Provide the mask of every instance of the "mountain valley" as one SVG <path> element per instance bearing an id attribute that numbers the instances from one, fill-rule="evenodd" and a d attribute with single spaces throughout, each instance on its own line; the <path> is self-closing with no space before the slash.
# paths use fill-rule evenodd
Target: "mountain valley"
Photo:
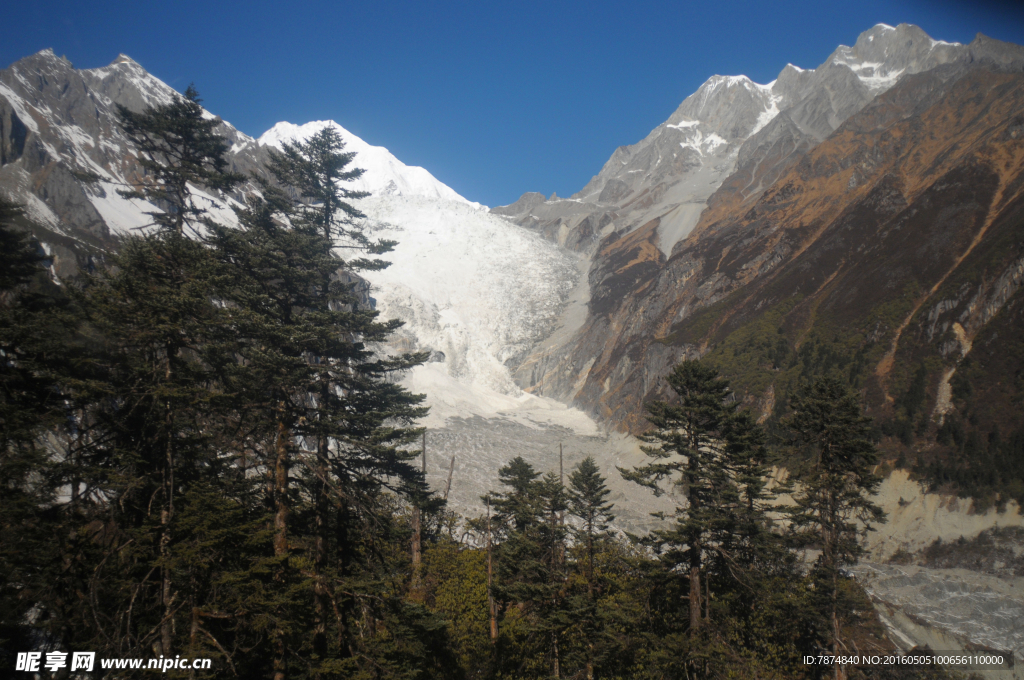
<path id="1" fill-rule="evenodd" d="M 434 491 L 445 491 L 451 472 L 450 506 L 467 517 L 483 514 L 481 495 L 494 488 L 497 468 L 518 454 L 545 473 L 593 456 L 608 480 L 620 530 L 635 532 L 657 525 L 650 512 L 669 512 L 684 499 L 680 490 L 658 499 L 615 472 L 645 462 L 637 436 L 648 430 L 644 403 L 672 397 L 662 377 L 683 358 L 702 358 L 731 381 L 737 398 L 773 431 L 800 381 L 835 371 L 862 393 L 883 455 L 880 502 L 891 519 L 869 538 L 870 561 L 854 568 L 894 635 L 916 644 L 983 645 L 1013 651 L 1024 661 L 1024 604 L 1019 574 L 1005 577 L 925 564 L 928 546 L 1024 525 L 1024 343 L 1024 48 L 980 35 L 968 45 L 935 41 L 914 25 L 879 25 L 861 34 L 852 47 L 840 46 L 815 70 L 786 65 L 774 82 L 762 86 L 743 76 L 712 76 L 642 141 L 616 150 L 592 180 L 569 199 L 529 192 L 508 206 L 488 208 L 461 196 L 421 168 L 409 166 L 330 121 L 278 124 L 256 139 L 222 121 L 232 170 L 266 177 L 267 152 L 332 127 L 366 173 L 352 186 L 371 195 L 357 202 L 370 236 L 398 241 L 387 270 L 364 272 L 357 281 L 366 305 L 404 323 L 380 352 L 428 351 L 430 359 L 400 378 L 411 391 L 427 395 L 426 477 Z M 47 49 L 0 71 L 0 191 L 27 207 L 25 225 L 43 245 L 54 281 L 100 267 L 122 237 L 145 227 L 155 206 L 116 193 L 143 174 L 136 150 L 117 126 L 116 104 L 136 111 L 173 100 L 174 91 L 123 54 L 105 68 L 79 70 Z M 192 187 L 213 218 L 232 225 L 254 181 L 227 195 Z M 943 602 L 967 590 L 963 606 L 950 614 Z"/>

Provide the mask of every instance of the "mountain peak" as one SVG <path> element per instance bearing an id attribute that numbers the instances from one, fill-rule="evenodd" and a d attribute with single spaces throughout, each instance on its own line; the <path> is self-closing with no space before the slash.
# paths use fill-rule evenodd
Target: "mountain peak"
<path id="1" fill-rule="evenodd" d="M 121 52 L 108 66 L 114 66 L 120 64 L 125 64 L 137 66 L 141 67 L 138 63 L 129 56 Z"/>
<path id="2" fill-rule="evenodd" d="M 346 151 L 357 153 L 353 165 L 365 170 L 364 174 L 352 183 L 352 189 L 369 192 L 374 195 L 394 195 L 423 196 L 460 202 L 479 207 L 477 203 L 472 203 L 438 180 L 423 168 L 404 164 L 386 148 L 369 144 L 332 120 L 320 120 L 298 125 L 285 121 L 277 123 L 257 139 L 259 145 L 281 148 L 284 143 L 294 143 L 306 140 L 326 128 L 332 127 L 343 140 Z"/>
<path id="3" fill-rule="evenodd" d="M 53 49 L 48 47 L 32 55 L 22 58 L 10 66 L 13 68 L 36 68 L 45 67 L 72 68 L 71 62 L 64 56 L 57 56 Z"/>

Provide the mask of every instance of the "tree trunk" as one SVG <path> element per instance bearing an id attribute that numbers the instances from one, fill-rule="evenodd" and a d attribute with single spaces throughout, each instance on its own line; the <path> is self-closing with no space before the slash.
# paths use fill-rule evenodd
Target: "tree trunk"
<path id="1" fill-rule="evenodd" d="M 274 557 L 284 558 L 288 553 L 287 522 L 289 514 L 288 495 L 288 433 L 283 420 L 279 420 L 275 445 L 274 488 L 275 513 L 274 518 Z M 274 660 L 273 665 L 273 680 L 285 680 L 286 661 L 284 635 L 283 629 L 277 628 L 273 633 Z M 284 567 L 282 562 L 278 578 L 282 578 Z"/>
<path id="2" fill-rule="evenodd" d="M 411 599 L 416 602 L 423 602 L 425 598 L 422 583 L 422 542 L 421 509 L 414 505 L 412 512 L 412 534 L 411 547 L 412 569 Z M 422 470 L 425 477 L 426 471 L 426 435 L 424 431 L 422 449 Z"/>
<path id="3" fill-rule="evenodd" d="M 691 635 L 696 632 L 701 628 L 701 605 L 702 597 L 700 579 L 700 565 L 699 556 L 695 559 L 691 556 L 690 575 L 689 602 L 689 610 L 690 614 L 689 619 Z M 694 546 L 694 552 L 697 553 L 699 546 Z"/>
<path id="4" fill-rule="evenodd" d="M 825 544 L 826 560 L 830 575 L 830 618 L 833 639 L 832 650 L 833 654 L 837 656 L 841 653 L 842 646 L 838 616 L 838 566 L 839 560 L 838 549 L 838 519 L 837 502 L 834 492 L 830 492 L 828 496 L 829 526 L 826 530 L 826 540 Z M 835 664 L 835 680 L 844 680 L 846 676 L 845 668 L 839 664 Z"/>
<path id="5" fill-rule="evenodd" d="M 328 595 L 324 576 L 327 560 L 328 500 L 328 476 L 329 472 L 328 457 L 329 439 L 322 433 L 318 440 L 316 480 L 315 485 L 315 535 L 313 567 L 314 579 L 314 623 L 312 641 L 313 653 L 322 661 L 327 656 L 327 644 L 326 631 L 328 615 Z M 326 403 L 327 394 L 321 394 L 322 403 Z"/>
<path id="6" fill-rule="evenodd" d="M 559 679 L 560 677 L 560 664 L 557 634 L 553 631 L 552 636 L 553 664 L 552 669 L 554 678 Z"/>
<path id="7" fill-rule="evenodd" d="M 451 485 L 453 475 L 455 459 L 455 455 L 452 455 L 451 461 L 444 494 L 444 500 L 447 501 Z"/>
<path id="8" fill-rule="evenodd" d="M 701 628 L 701 572 L 702 544 L 700 531 L 699 527 L 691 527 L 689 541 L 690 548 L 689 591 L 689 612 L 690 634 L 692 636 Z M 688 492 L 689 514 L 691 520 L 700 507 L 700 500 L 693 492 L 692 483 Z M 688 478 L 691 482 L 698 473 L 697 462 L 694 455 L 690 455 L 687 465 Z M 690 449 L 696 451 L 700 445 L 700 441 L 693 438 L 691 433 Z M 691 427 L 690 432 L 695 431 Z"/>
<path id="9" fill-rule="evenodd" d="M 161 600 L 163 611 L 163 619 L 161 623 L 161 653 L 166 657 L 171 656 L 173 639 L 172 584 L 169 565 L 170 557 L 171 524 L 174 510 L 173 502 L 174 484 L 173 411 L 170 402 L 165 401 L 165 464 L 163 476 L 163 505 L 160 516 L 161 532 L 159 547 L 159 553 L 162 564 L 161 573 Z M 171 357 L 176 350 L 173 346 L 169 345 L 164 348 L 167 353 L 166 362 L 165 381 L 169 384 L 172 377 Z"/>
<path id="10" fill-rule="evenodd" d="M 490 619 L 490 637 L 492 645 L 496 644 L 498 633 L 496 614 L 496 608 L 492 592 L 492 585 L 493 579 L 491 530 L 489 500 L 487 503 L 487 578 L 488 600 Z"/>

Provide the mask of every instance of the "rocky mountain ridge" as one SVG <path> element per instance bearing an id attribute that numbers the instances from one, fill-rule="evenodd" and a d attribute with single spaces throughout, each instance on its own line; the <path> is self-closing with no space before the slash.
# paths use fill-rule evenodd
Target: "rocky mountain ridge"
<path id="1" fill-rule="evenodd" d="M 744 76 L 712 76 L 663 123 L 637 144 L 619 147 L 585 187 L 569 198 L 540 202 L 538 194 L 528 194 L 512 205 L 492 209 L 540 231 L 573 249 L 586 250 L 608 234 L 628 232 L 656 217 L 662 220 L 658 245 L 665 255 L 692 230 L 709 197 L 738 168 L 748 165 L 753 157 L 762 162 L 766 146 L 785 151 L 780 160 L 820 142 L 842 122 L 905 75 L 928 70 L 945 63 L 977 60 L 991 51 L 982 37 L 968 46 L 931 40 L 919 27 L 903 24 L 895 28 L 880 24 L 860 35 L 853 47 L 840 46 L 816 69 L 804 70 L 789 63 L 772 83 L 760 86 Z M 745 188 L 752 193 L 772 175 L 773 162 L 764 168 L 753 168 L 757 177 Z"/>
<path id="2" fill-rule="evenodd" d="M 620 148 L 587 187 L 570 200 L 540 202 L 530 195 L 497 212 L 590 255 L 586 309 L 560 343 L 543 346 L 518 368 L 517 379 L 530 390 L 569 402 L 633 432 L 644 429 L 642 402 L 663 394 L 657 379 L 679 357 L 704 354 L 740 323 L 797 296 L 815 296 L 825 290 L 845 291 L 848 304 L 865 306 L 864 292 L 879 304 L 890 298 L 894 282 L 869 291 L 864 284 L 844 289 L 830 268 L 814 283 L 808 280 L 769 296 L 754 292 L 791 272 L 817 269 L 806 261 L 819 248 L 828 250 L 844 274 L 854 267 L 874 268 L 881 280 L 894 278 L 870 258 L 891 256 L 898 272 L 918 265 L 918 275 L 901 277 L 926 291 L 938 285 L 972 252 L 1000 215 L 1009 220 L 1020 183 L 1013 108 L 1024 59 L 1024 48 L 979 36 L 969 45 L 940 43 L 913 26 L 879 26 L 861 35 L 853 48 L 840 47 L 814 72 L 787 66 L 770 88 L 741 79 L 711 79 L 650 136 L 633 147 Z M 887 243 L 900 230 L 880 229 L 878 221 L 922 212 L 916 200 L 984 201 L 976 232 L 950 225 L 947 238 L 968 241 L 912 261 L 905 250 L 912 242 Z M 940 177 L 955 170 L 970 173 L 991 170 L 992 194 L 951 199 Z M 690 130 L 733 135 L 705 158 L 670 136 L 697 117 Z M 991 297 L 1005 302 L 1015 289 L 1011 252 L 988 275 L 996 284 Z M 867 333 L 891 351 L 907 316 Z M 773 409 L 769 380 L 762 374 L 760 383 L 743 386 L 767 414 Z M 732 295 L 733 304 L 713 322 L 695 323 L 695 315 Z M 795 324 L 785 346 L 793 353 L 800 351 L 808 328 Z M 780 109 L 770 120 L 753 132 L 770 101 Z M 665 161 L 672 145 L 677 158 L 697 159 L 687 165 Z M 826 246 L 830 230 L 842 224 L 846 232 Z M 977 189 L 980 177 L 963 177 L 961 184 Z M 615 204 L 595 200 L 604 196 L 620 191 Z M 894 390 L 878 386 L 883 404 Z M 923 222 L 915 238 L 932 236 Z M 924 303 L 918 293 L 906 312 Z M 636 172 L 630 163 L 657 170 Z M 630 175 L 645 177 L 628 185 Z"/>
<path id="3" fill-rule="evenodd" d="M 151 223 L 145 212 L 160 209 L 143 201 L 122 199 L 116 191 L 129 186 L 143 173 L 135 151 L 116 123 L 118 104 L 136 112 L 171 101 L 178 93 L 123 53 L 106 67 L 76 70 L 69 61 L 48 49 L 25 58 L 0 71 L 0 191 L 25 204 L 32 220 L 46 231 L 41 240 L 52 250 L 57 276 L 69 274 L 90 257 L 115 247 L 118 237 Z M 256 140 L 223 120 L 216 131 L 229 141 L 229 169 L 241 173 L 261 172 L 268 158 L 266 148 L 280 145 L 281 140 L 302 138 L 325 125 L 332 125 L 368 171 L 355 188 L 376 194 L 425 196 L 482 207 L 463 198 L 422 168 L 407 166 L 382 147 L 371 146 L 332 121 L 319 121 L 297 126 L 283 121 Z M 231 209 L 251 187 L 247 185 L 231 196 L 213 196 L 199 187 L 193 188 L 215 218 L 230 223 L 235 219 Z"/>

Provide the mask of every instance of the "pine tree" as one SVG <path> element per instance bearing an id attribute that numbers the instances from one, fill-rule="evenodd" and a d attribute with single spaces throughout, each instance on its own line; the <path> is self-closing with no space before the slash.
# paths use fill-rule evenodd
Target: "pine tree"
<path id="1" fill-rule="evenodd" d="M 120 652 L 138 651 L 150 646 L 147 624 L 153 623 L 159 632 L 158 648 L 167 656 L 174 647 L 175 618 L 179 615 L 182 596 L 172 578 L 171 560 L 174 547 L 176 501 L 182 490 L 207 477 L 216 454 L 214 443 L 218 391 L 213 366 L 222 311 L 209 300 L 210 257 L 203 245 L 172 232 L 127 238 L 110 268 L 92 276 L 79 297 L 89 333 L 103 349 L 92 361 L 95 378 L 79 387 L 78 398 L 92 405 L 78 425 L 88 433 L 95 462 L 102 470 L 101 488 L 120 539 L 132 548 L 116 555 L 124 560 L 124 588 L 134 592 L 139 605 L 154 597 L 160 606 L 147 605 L 131 629 L 110 630 L 110 639 L 119 639 Z M 116 611 L 120 595 L 132 599 L 129 593 L 107 593 L 98 601 Z M 98 587 L 115 586 L 116 576 Z M 118 562 L 112 558 L 103 567 L 110 568 Z"/>
<path id="2" fill-rule="evenodd" d="M 599 542 L 607 538 L 609 525 L 614 520 L 613 505 L 605 500 L 611 493 L 592 456 L 588 456 L 576 466 L 570 476 L 570 485 L 568 506 L 571 514 L 580 520 L 581 526 L 574 531 L 577 541 L 586 546 L 586 575 L 589 592 L 593 593 L 594 579 L 594 558 Z"/>
<path id="3" fill-rule="evenodd" d="M 658 461 L 632 470 L 619 469 L 624 478 L 650 488 L 657 496 L 663 492 L 658 483 L 667 478 L 686 492 L 688 506 L 677 510 L 676 524 L 672 529 L 658 533 L 659 540 L 671 547 L 665 558 L 671 562 L 685 562 L 688 566 L 689 588 L 688 608 L 691 633 L 696 633 L 707 615 L 703 607 L 702 578 L 706 579 L 706 561 L 716 538 L 728 524 L 728 507 L 735 504 L 737 490 L 729 474 L 727 455 L 729 424 L 736 407 L 725 403 L 729 393 L 728 383 L 715 370 L 696 361 L 685 361 L 674 368 L 666 380 L 678 397 L 678 403 L 655 401 L 647 405 L 648 419 L 656 428 L 642 438 L 651 445 L 642 447 L 645 453 Z"/>
<path id="4" fill-rule="evenodd" d="M 355 157 L 355 152 L 344 152 L 344 142 L 335 128 L 327 126 L 302 143 L 283 143 L 282 152 L 271 150 L 269 169 L 278 182 L 295 190 L 301 200 L 295 207 L 295 217 L 309 228 L 322 234 L 338 248 L 376 255 L 391 251 L 397 242 L 386 240 L 371 241 L 362 228 L 360 220 L 365 217 L 350 201 L 366 197 L 369 193 L 346 188 L 341 182 L 350 182 L 362 176 L 365 170 L 358 168 L 346 169 Z M 383 260 L 355 257 L 345 263 L 349 271 L 385 269 L 389 263 Z"/>
<path id="5" fill-rule="evenodd" d="M 162 209 L 147 213 L 161 230 L 183 235 L 187 229 L 198 235 L 198 226 L 207 219 L 208 209 L 202 204 L 209 199 L 198 199 L 188 184 L 217 192 L 226 192 L 238 185 L 245 177 L 227 171 L 228 142 L 214 131 L 223 123 L 219 118 L 206 117 L 197 92 L 191 84 L 183 95 L 176 96 L 172 102 L 138 113 L 118 104 L 118 114 L 122 128 L 128 138 L 143 155 L 138 159 L 145 172 L 131 189 L 118 191 L 123 197 L 148 200 Z"/>
<path id="6" fill-rule="evenodd" d="M 89 406 L 79 415 L 78 430 L 86 433 L 98 473 L 98 491 L 110 500 L 108 507 L 115 530 L 102 568 L 118 572 L 96 586 L 103 591 L 104 608 L 141 613 L 113 618 L 111 627 L 95 633 L 128 654 L 151 647 L 157 630 L 156 646 L 165 656 L 172 653 L 188 585 L 174 583 L 173 555 L 176 536 L 176 500 L 183 491 L 209 475 L 217 455 L 215 443 L 219 409 L 217 368 L 225 363 L 223 311 L 209 296 L 215 263 L 208 248 L 185 233 L 199 234 L 201 223 L 207 222 L 206 209 L 197 203 L 191 187 L 200 186 L 214 192 L 228 190 L 242 181 L 240 176 L 226 172 L 227 142 L 213 132 L 220 120 L 205 118 L 195 90 L 190 87 L 184 96 L 139 114 L 119 107 L 122 127 L 141 152 L 146 175 L 122 195 L 153 201 L 160 209 L 150 213 L 156 230 L 126 238 L 111 267 L 90 277 L 77 299 L 86 316 L 86 334 L 100 351 L 90 363 L 90 379 L 77 381 L 76 398 Z"/>
<path id="7" fill-rule="evenodd" d="M 872 524 L 885 521 L 885 514 L 870 498 L 882 480 L 872 472 L 879 456 L 869 438 L 871 420 L 861 415 L 859 400 L 845 385 L 833 378 L 820 378 L 799 391 L 789 402 L 793 412 L 786 422 L 797 443 L 805 447 L 810 460 L 798 476 L 801 486 L 794 495 L 793 526 L 808 530 L 821 547 L 822 551 L 812 574 L 819 590 L 826 594 L 825 608 L 829 622 L 828 636 L 834 654 L 846 652 L 842 636 L 842 618 L 851 612 L 844 612 L 841 600 L 840 571 L 842 566 L 853 563 L 863 551 L 858 539 L 861 533 L 872 529 Z M 843 670 L 836 666 L 837 678 Z"/>
<path id="8" fill-rule="evenodd" d="M 559 674 L 560 653 L 558 646 L 559 634 L 568 627 L 562 594 L 564 579 L 562 557 L 564 550 L 565 529 L 558 520 L 565 507 L 565 494 L 557 474 L 550 473 L 542 478 L 526 460 L 517 456 L 499 470 L 499 481 L 508 490 L 483 497 L 494 511 L 492 522 L 497 543 L 495 576 L 492 592 L 505 621 L 514 617 L 525 636 L 513 643 L 514 634 L 503 632 L 499 668 L 516 658 L 533 655 L 534 667 L 532 672 L 520 666 L 517 672 L 521 675 L 532 673 L 547 676 Z"/>
<path id="9" fill-rule="evenodd" d="M 724 570 L 737 577 L 740 571 L 753 571 L 763 576 L 791 573 L 793 556 L 774 529 L 770 515 L 775 509 L 776 492 L 769 487 L 770 472 L 766 433 L 755 421 L 750 412 L 737 410 L 727 424 L 726 451 L 729 472 L 736 486 L 732 507 L 733 516 L 724 539 L 727 544 L 718 555 L 728 563 Z"/>
<path id="10" fill-rule="evenodd" d="M 31 648 L 33 633 L 26 624 L 33 609 L 49 600 L 48 593 L 58 552 L 54 543 L 63 520 L 56 499 L 59 482 L 59 466 L 49 453 L 43 439 L 48 430 L 58 429 L 63 419 L 62 396 L 55 379 L 53 359 L 59 360 L 58 339 L 65 337 L 66 327 L 62 324 L 59 293 L 45 278 L 39 245 L 14 223 L 23 218 L 22 207 L 0 196 L 0 651 L 0 664 L 14 663 L 13 650 Z M 51 610 L 45 607 L 35 618 L 37 634 L 52 627 Z"/>
<path id="11" fill-rule="evenodd" d="M 600 588 L 595 575 L 595 556 L 602 543 L 610 540 L 609 526 L 614 517 L 612 513 L 613 505 L 606 500 L 610 492 L 593 458 L 589 456 L 578 464 L 570 475 L 569 499 L 568 504 L 570 514 L 579 519 L 580 525 L 573 531 L 577 544 L 584 549 L 583 572 L 586 584 L 586 599 L 572 607 L 577 624 L 585 640 L 585 677 L 590 680 L 594 677 L 594 661 L 599 652 L 595 643 L 601 636 L 601 622 L 596 600 L 597 592 Z"/>

